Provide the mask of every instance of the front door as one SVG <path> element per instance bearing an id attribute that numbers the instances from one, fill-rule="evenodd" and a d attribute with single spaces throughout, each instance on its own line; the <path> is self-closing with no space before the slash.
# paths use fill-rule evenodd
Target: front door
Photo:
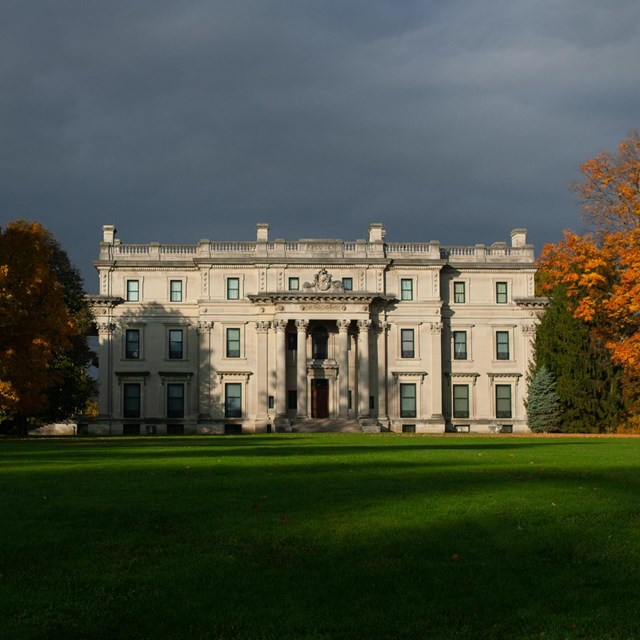
<path id="1" fill-rule="evenodd" d="M 316 379 L 311 381 L 311 394 L 312 398 L 311 415 L 312 418 L 328 418 L 329 414 L 329 384 L 327 379 Z"/>

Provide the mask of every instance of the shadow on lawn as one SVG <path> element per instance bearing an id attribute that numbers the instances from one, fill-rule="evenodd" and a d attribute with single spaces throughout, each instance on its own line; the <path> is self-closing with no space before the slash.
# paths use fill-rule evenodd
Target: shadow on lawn
<path id="1" fill-rule="evenodd" d="M 0 591 L 8 637 L 152 638 L 287 639 L 299 640 L 505 638 L 633 638 L 639 630 L 631 595 L 640 591 L 637 533 L 639 472 L 630 454 L 628 467 L 545 469 L 548 458 L 529 466 L 528 455 L 503 467 L 469 466 L 494 443 L 406 443 L 346 447 L 355 460 L 336 464 L 325 458 L 338 452 L 309 440 L 282 438 L 282 443 L 244 445 L 244 438 L 194 445 L 181 438 L 180 446 L 163 453 L 167 440 L 155 440 L 139 452 L 124 455 L 119 440 L 113 458 L 65 444 L 68 460 L 77 452 L 92 465 L 73 477 L 50 465 L 45 474 L 35 471 L 14 487 L 11 476 L 1 477 L 4 523 L 0 523 L 0 542 L 7 551 Z M 394 451 L 425 453 L 425 461 L 388 458 Z M 531 443 L 540 452 L 571 442 Z M 517 442 L 496 449 L 507 459 L 510 448 L 524 448 Z M 128 465 L 147 456 L 153 462 L 147 466 Z M 268 467 L 255 460 L 258 456 L 271 459 Z M 456 451 L 467 457 L 455 467 Z M 35 453 L 55 453 L 37 445 Z M 442 450 L 445 460 L 429 455 Z M 303 455 L 301 464 L 288 458 Z"/>

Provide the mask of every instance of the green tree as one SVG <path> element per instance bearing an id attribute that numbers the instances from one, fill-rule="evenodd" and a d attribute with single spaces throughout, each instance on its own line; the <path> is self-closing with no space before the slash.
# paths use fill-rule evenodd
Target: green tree
<path id="1" fill-rule="evenodd" d="M 612 363 L 610 353 L 603 341 L 595 336 L 586 322 L 572 315 L 565 288 L 558 285 L 552 292 L 549 305 L 537 330 L 535 345 L 535 358 L 536 368 L 546 367 L 555 377 L 557 391 L 563 410 L 559 425 L 562 432 L 610 432 L 627 417 L 623 393 L 623 372 L 621 367 Z"/>
<path id="2" fill-rule="evenodd" d="M 556 384 L 554 376 L 544 364 L 535 370 L 532 375 L 528 391 L 528 397 L 526 405 L 529 428 L 534 432 L 549 432 L 558 430 L 562 413 L 560 398 L 556 390 Z"/>
<path id="3" fill-rule="evenodd" d="M 77 330 L 70 336 L 68 345 L 57 350 L 51 362 L 51 368 L 59 374 L 55 378 L 58 382 L 52 385 L 48 392 L 48 408 L 44 417 L 49 420 L 62 420 L 81 413 L 96 390 L 96 383 L 88 374 L 88 368 L 93 354 L 89 348 L 87 338 L 93 322 L 93 318 L 89 304 L 85 296 L 83 280 L 79 272 L 71 263 L 67 254 L 58 242 L 49 233 L 48 242 L 51 253 L 49 262 L 53 273 L 62 286 L 64 304 Z"/>

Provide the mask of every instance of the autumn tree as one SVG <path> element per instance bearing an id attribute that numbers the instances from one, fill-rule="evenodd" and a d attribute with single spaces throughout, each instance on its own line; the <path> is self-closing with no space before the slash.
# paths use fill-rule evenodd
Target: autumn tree
<path id="1" fill-rule="evenodd" d="M 588 324 L 593 340 L 601 340 L 609 351 L 613 362 L 621 367 L 623 372 L 623 392 L 636 418 L 640 418 L 640 133 L 634 130 L 619 144 L 616 153 L 605 152 L 586 162 L 581 169 L 582 177 L 574 186 L 582 204 L 582 214 L 593 230 L 589 233 L 580 235 L 566 230 L 563 240 L 556 244 L 545 246 L 539 260 L 544 293 L 551 293 L 561 284 L 566 292 L 568 307 L 574 317 Z"/>
<path id="2" fill-rule="evenodd" d="M 37 417 L 63 418 L 78 410 L 85 403 L 89 389 L 85 368 L 89 353 L 86 344 L 86 334 L 90 321 L 89 311 L 83 298 L 80 276 L 71 266 L 65 253 L 49 232 L 38 223 L 19 220 L 11 223 L 0 233 L 0 373 L 0 418 L 9 419 L 24 432 L 28 418 Z"/>

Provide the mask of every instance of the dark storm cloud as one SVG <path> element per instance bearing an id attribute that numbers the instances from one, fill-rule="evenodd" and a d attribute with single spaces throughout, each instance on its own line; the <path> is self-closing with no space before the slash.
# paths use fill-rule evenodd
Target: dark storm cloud
<path id="1" fill-rule="evenodd" d="M 0 222 L 19 217 L 41 220 L 57 236 L 96 290 L 89 262 L 96 256 L 101 224 L 115 223 L 124 241 L 195 242 L 200 239 L 252 239 L 256 221 L 270 222 L 272 237 L 365 237 L 369 221 L 384 222 L 390 240 L 438 239 L 452 245 L 507 239 L 511 228 L 525 226 L 536 245 L 556 240 L 564 226 L 581 227 L 576 206 L 566 188 L 582 161 L 617 142 L 632 126 L 640 126 L 638 80 L 640 6 L 630 0 L 500 1 L 297 1 L 171 2 L 160 0 L 55 2 L 4 2 L 0 19 Z"/>

